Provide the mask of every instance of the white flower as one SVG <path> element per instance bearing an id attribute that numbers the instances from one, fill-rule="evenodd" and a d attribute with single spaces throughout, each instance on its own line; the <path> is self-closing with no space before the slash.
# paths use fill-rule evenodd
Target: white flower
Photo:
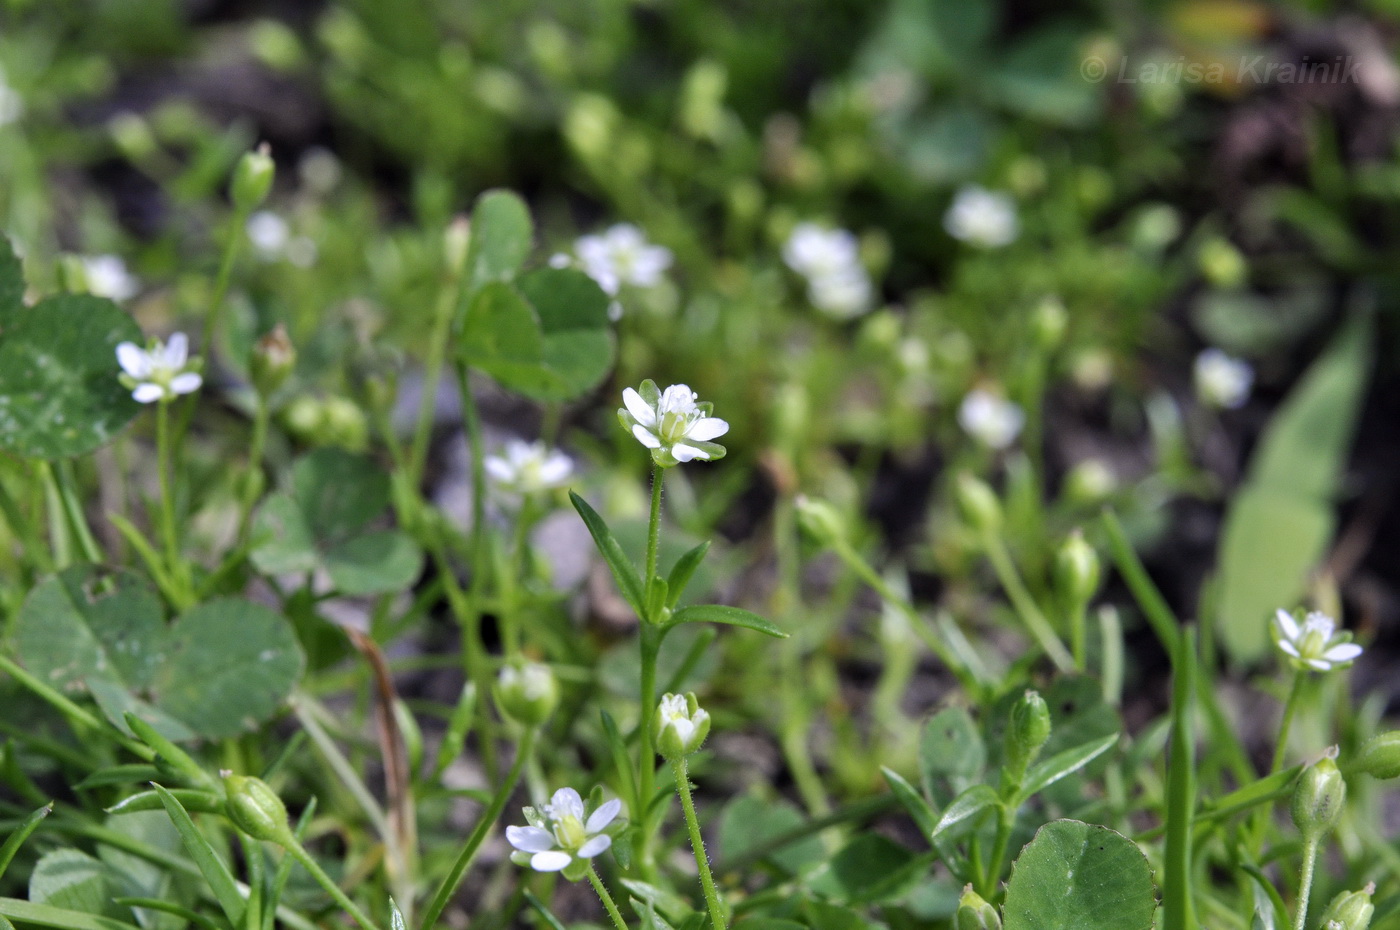
<path id="1" fill-rule="evenodd" d="M 985 389 L 978 388 L 971 391 L 964 397 L 958 412 L 959 423 L 968 433 L 984 444 L 994 449 L 1004 449 L 1014 441 L 1024 427 L 1025 417 L 1019 406 Z"/>
<path id="2" fill-rule="evenodd" d="M 559 450 L 550 450 L 542 441 L 528 442 L 512 438 L 506 444 L 503 455 L 486 456 L 483 463 L 486 473 L 499 488 L 509 493 L 523 495 L 538 493 L 563 486 L 573 474 L 573 461 Z"/>
<path id="3" fill-rule="evenodd" d="M 3 74 L 0 74 L 0 127 L 10 124 L 18 120 L 24 113 L 24 101 L 21 95 L 5 83 Z"/>
<path id="4" fill-rule="evenodd" d="M 660 282 L 662 274 L 672 265 L 673 256 L 669 249 L 648 243 L 641 229 L 631 224 L 616 224 L 601 234 L 581 236 L 574 245 L 583 270 L 610 296 L 616 296 L 623 284 L 649 288 Z"/>
<path id="5" fill-rule="evenodd" d="M 1350 641 L 1350 633 L 1336 633 L 1336 623 L 1331 617 L 1316 611 L 1307 614 L 1301 626 L 1289 612 L 1279 608 L 1275 616 L 1275 632 L 1279 637 L 1276 641 L 1278 648 L 1285 653 L 1296 668 L 1308 670 L 1325 671 L 1351 663 L 1363 652 L 1362 648 Z"/>
<path id="6" fill-rule="evenodd" d="M 1202 351 L 1195 360 L 1193 377 L 1196 394 L 1202 402 L 1212 407 L 1233 409 L 1241 406 L 1248 398 L 1254 378 L 1253 369 L 1246 361 L 1233 358 L 1217 348 L 1209 348 Z"/>
<path id="7" fill-rule="evenodd" d="M 681 758 L 698 750 L 709 732 L 710 720 L 708 713 L 700 708 L 694 694 L 680 695 L 667 693 L 661 700 L 657 709 L 653 731 L 654 744 L 662 756 L 668 759 Z"/>
<path id="8" fill-rule="evenodd" d="M 272 211 L 261 210 L 251 214 L 246 223 L 246 233 L 259 257 L 266 262 L 281 258 L 290 240 L 290 228 L 283 218 Z"/>
<path id="9" fill-rule="evenodd" d="M 990 191 L 975 185 L 968 185 L 958 190 L 944 218 L 944 227 L 951 236 L 972 245 L 987 248 L 995 248 L 1005 246 L 1016 239 L 1019 230 L 1014 200 L 1007 194 Z"/>
<path id="10" fill-rule="evenodd" d="M 507 714 L 518 722 L 530 726 L 538 726 L 547 720 L 558 703 L 559 691 L 554 675 L 548 666 L 534 662 L 524 662 L 520 664 L 507 664 L 500 670 L 497 681 L 496 694 L 498 704 Z"/>
<path id="11" fill-rule="evenodd" d="M 811 223 L 800 223 L 793 230 L 783 247 L 783 259 L 792 270 L 808 280 L 808 299 L 819 310 L 835 319 L 850 319 L 869 309 L 874 290 L 867 273 L 860 263 L 856 236 L 844 229 L 828 230 Z"/>
<path id="12" fill-rule="evenodd" d="M 123 371 L 122 383 L 132 390 L 132 397 L 141 404 L 173 399 L 177 395 L 192 393 L 202 385 L 202 376 L 193 370 L 188 358 L 188 340 L 184 333 L 174 333 L 167 344 L 154 339 L 149 349 L 143 349 L 130 342 L 122 342 L 116 348 L 117 359 Z"/>
<path id="13" fill-rule="evenodd" d="M 114 301 L 122 301 L 132 298 L 139 290 L 139 282 L 128 270 L 123 260 L 116 255 L 100 255 L 80 258 L 89 292 L 97 296 L 105 297 Z"/>
<path id="14" fill-rule="evenodd" d="M 518 864 L 526 864 L 539 872 L 554 872 L 564 870 L 577 860 L 591 859 L 611 847 L 612 839 L 605 831 L 621 811 L 621 802 L 616 799 L 605 802 L 586 817 L 584 803 L 578 792 L 571 788 L 562 788 L 555 792 L 550 802 L 538 810 L 528 807 L 523 810 L 530 826 L 511 826 L 506 828 L 506 839 L 518 851 L 511 858 Z"/>
<path id="15" fill-rule="evenodd" d="M 724 456 L 725 447 L 710 441 L 726 433 L 730 427 L 726 421 L 711 416 L 712 404 L 696 402 L 698 395 L 685 384 L 672 385 L 663 392 L 648 378 L 637 391 L 629 387 L 622 393 L 625 407 L 618 410 L 620 421 L 642 444 L 651 450 L 653 459 L 659 466 L 666 467 L 697 459 L 714 461 Z"/>

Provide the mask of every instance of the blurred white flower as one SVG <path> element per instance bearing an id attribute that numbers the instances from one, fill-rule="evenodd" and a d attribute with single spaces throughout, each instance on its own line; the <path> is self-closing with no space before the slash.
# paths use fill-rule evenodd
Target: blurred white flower
<path id="1" fill-rule="evenodd" d="M 120 257 L 113 255 L 100 255 L 98 256 L 87 256 L 80 259 L 89 292 L 97 296 L 105 297 L 114 301 L 122 301 L 132 298 L 139 290 L 139 280 L 129 272 L 125 263 Z"/>
<path id="2" fill-rule="evenodd" d="M 308 268 L 314 265 L 319 256 L 319 250 L 314 240 L 306 236 L 295 236 L 287 243 L 286 252 L 287 260 L 293 265 L 299 268 Z"/>
<path id="3" fill-rule="evenodd" d="M 559 450 L 550 450 L 543 441 L 529 442 L 513 438 L 506 443 L 504 454 L 487 456 L 483 463 L 487 476 L 504 492 L 525 496 L 556 488 L 565 484 L 573 474 L 573 461 Z"/>
<path id="4" fill-rule="evenodd" d="M 976 185 L 967 185 L 958 190 L 944 218 L 944 227 L 951 236 L 969 244 L 985 248 L 995 248 L 1004 246 L 1015 240 L 1019 231 L 1015 204 L 1012 198 L 1004 193 L 990 191 Z"/>
<path id="5" fill-rule="evenodd" d="M 122 342 L 116 348 L 116 355 L 123 373 L 120 381 L 132 391 L 132 398 L 141 403 L 170 400 L 177 396 L 194 392 L 202 385 L 202 376 L 196 371 L 192 371 L 188 355 L 188 339 L 184 333 L 174 333 L 166 344 L 157 339 L 152 341 L 149 349 L 143 349 L 131 342 Z"/>
<path id="6" fill-rule="evenodd" d="M 659 283 L 663 274 L 672 264 L 673 256 L 669 249 L 649 243 L 640 229 L 632 224 L 616 224 L 600 234 L 582 236 L 575 242 L 575 249 L 583 270 L 610 296 L 616 296 L 622 285 L 650 287 Z"/>
<path id="7" fill-rule="evenodd" d="M 1253 368 L 1246 362 L 1232 357 L 1217 348 L 1208 348 L 1199 353 L 1195 361 L 1193 374 L 1196 394 L 1202 403 L 1212 407 L 1233 409 L 1242 406 L 1247 399 L 1251 390 L 1254 377 Z"/>
<path id="8" fill-rule="evenodd" d="M 729 428 L 727 421 L 710 416 L 712 405 L 708 403 L 697 404 L 698 395 L 685 384 L 672 385 L 661 392 L 655 383 L 648 379 L 636 390 L 628 388 L 623 391 L 624 408 L 618 410 L 620 421 L 642 444 L 652 451 L 653 461 L 664 467 L 694 460 L 717 460 L 726 453 L 724 447 L 710 441 L 726 433 Z"/>
<path id="9" fill-rule="evenodd" d="M 591 859 L 611 847 L 612 839 L 605 831 L 621 811 L 621 802 L 616 799 L 605 802 L 590 814 L 586 815 L 584 803 L 578 792 L 571 788 L 562 788 L 555 792 L 550 802 L 538 810 L 528 807 L 523 810 L 530 826 L 511 826 L 506 829 L 506 839 L 517 851 L 510 857 L 515 862 L 541 872 L 557 872 L 566 868 L 577 859 Z"/>
<path id="10" fill-rule="evenodd" d="M 290 229 L 286 220 L 272 211 L 261 210 L 251 214 L 246 223 L 246 233 L 259 258 L 265 261 L 273 261 L 282 257 L 290 239 Z"/>
<path id="11" fill-rule="evenodd" d="M 858 244 L 855 235 L 844 229 L 829 230 L 812 223 L 799 223 L 793 230 L 783 247 L 782 253 L 785 264 L 808 281 L 808 297 L 815 308 L 836 319 L 850 319 L 869 309 L 872 301 L 873 288 L 868 275 L 859 260 Z"/>
<path id="12" fill-rule="evenodd" d="M 1301 626 L 1289 612 L 1279 608 L 1275 616 L 1276 645 L 1288 656 L 1295 667 L 1306 670 L 1327 671 L 1352 662 L 1363 652 L 1362 647 L 1350 642 L 1350 634 L 1336 632 L 1335 620 L 1325 614 L 1316 611 L 1308 613 Z"/>
<path id="13" fill-rule="evenodd" d="M 307 149 L 298 163 L 298 172 L 301 182 L 314 194 L 325 195 L 335 188 L 341 179 L 343 172 L 339 159 L 328 149 L 318 146 Z"/>
<path id="14" fill-rule="evenodd" d="M 958 412 L 958 420 L 963 429 L 988 447 L 999 450 L 1008 447 L 1017 437 L 1024 426 L 1025 416 L 1018 405 L 982 388 L 976 388 L 965 395 Z"/>
<path id="15" fill-rule="evenodd" d="M 4 74 L 0 72 L 0 127 L 10 124 L 18 120 L 23 114 L 25 109 L 23 97 L 5 82 Z"/>

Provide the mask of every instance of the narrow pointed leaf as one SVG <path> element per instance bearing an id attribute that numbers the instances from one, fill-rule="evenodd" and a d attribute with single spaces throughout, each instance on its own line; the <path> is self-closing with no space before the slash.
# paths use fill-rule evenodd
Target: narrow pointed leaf
<path id="1" fill-rule="evenodd" d="M 179 833 L 191 857 L 199 868 L 226 917 L 235 926 L 239 926 L 243 918 L 245 903 L 230 872 L 213 848 L 198 829 L 181 803 L 173 794 L 161 786 L 153 785 L 174 825 Z"/>
<path id="2" fill-rule="evenodd" d="M 9 835 L 0 850 L 0 875 L 3 875 L 21 846 L 43 820 L 52 812 L 54 804 L 50 803 L 34 811 Z"/>
<path id="3" fill-rule="evenodd" d="M 895 795 L 914 820 L 921 833 L 927 837 L 933 834 L 938 818 L 929 804 L 910 783 L 897 773 L 882 765 L 881 770 Z"/>
<path id="4" fill-rule="evenodd" d="M 599 514 L 581 497 L 570 490 L 570 499 L 586 526 L 618 585 L 620 591 L 639 617 L 643 615 L 644 595 L 640 576 Z"/>
<path id="5" fill-rule="evenodd" d="M 1115 733 L 1066 750 L 1034 766 L 1030 771 L 1016 797 L 1015 803 L 1019 805 L 1045 788 L 1080 769 L 1115 745 L 1120 737 Z"/>
<path id="6" fill-rule="evenodd" d="M 674 609 L 682 596 L 686 588 L 707 554 L 711 543 L 706 541 L 689 550 L 678 559 L 668 576 L 667 581 L 669 592 L 668 607 Z"/>
<path id="7" fill-rule="evenodd" d="M 975 785 L 958 795 L 942 813 L 930 836 L 930 840 L 938 838 L 953 828 L 979 817 L 1001 803 L 996 791 L 990 785 L 980 784 Z"/>
<path id="8" fill-rule="evenodd" d="M 675 613 L 666 625 L 667 630 L 683 623 L 698 622 L 720 623 L 748 628 L 776 638 L 787 638 L 788 634 L 771 622 L 760 616 L 744 609 L 723 605 L 696 605 L 683 608 Z"/>

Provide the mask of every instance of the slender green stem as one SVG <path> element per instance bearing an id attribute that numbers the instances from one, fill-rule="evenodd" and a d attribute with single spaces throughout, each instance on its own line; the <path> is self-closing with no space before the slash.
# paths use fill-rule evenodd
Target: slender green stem
<path id="1" fill-rule="evenodd" d="M 639 826 L 635 841 L 636 856 L 644 875 L 650 877 L 654 871 L 650 856 L 651 819 L 648 815 L 650 804 L 655 788 L 655 755 L 653 727 L 657 699 L 656 694 L 657 660 L 663 635 L 660 629 L 643 621 L 640 632 L 641 668 L 638 779 L 637 817 Z"/>
<path id="2" fill-rule="evenodd" d="M 102 551 L 92 533 L 82 506 L 75 491 L 75 482 L 70 461 L 61 460 L 52 464 L 53 474 L 61 503 L 67 519 L 84 557 L 90 562 L 99 563 L 105 561 Z"/>
<path id="3" fill-rule="evenodd" d="M 1163 876 L 1163 930 L 1192 930 L 1196 925 L 1192 887 L 1192 829 L 1196 805 L 1193 710 L 1196 672 L 1196 641 L 1194 627 L 1183 627 L 1172 655 L 1173 669 L 1173 685 L 1167 789 L 1166 832 Z"/>
<path id="4" fill-rule="evenodd" d="M 997 807 L 997 828 L 992 850 L 982 877 L 982 886 L 977 892 L 985 898 L 991 899 L 995 894 L 1015 818 L 1015 810 L 1004 801 Z M 1009 793 L 1013 794 L 1020 788 L 1019 783 Z M 1004 791 L 1004 797 L 1010 795 Z"/>
<path id="5" fill-rule="evenodd" d="M 248 472 L 244 486 L 240 509 L 240 517 L 236 539 L 239 545 L 246 543 L 253 509 L 262 486 L 262 463 L 268 432 L 271 411 L 266 398 L 260 395 L 256 401 L 248 464 Z"/>
<path id="6" fill-rule="evenodd" d="M 616 930 L 628 930 L 625 920 L 607 889 L 591 864 L 587 873 L 589 880 L 612 920 Z"/>
<path id="7" fill-rule="evenodd" d="M 458 293 L 457 280 L 455 276 L 444 285 L 434 312 L 433 326 L 427 351 L 421 397 L 417 420 L 408 455 L 407 466 L 410 485 L 417 488 L 421 481 L 427 455 L 428 444 L 431 434 L 439 384 L 445 360 Z"/>
<path id="8" fill-rule="evenodd" d="M 654 465 L 653 469 L 651 502 L 646 555 L 646 569 L 643 582 L 648 593 L 653 579 L 656 575 L 658 558 L 662 492 L 664 469 L 659 465 Z M 655 618 L 641 618 L 646 622 Z"/>
<path id="9" fill-rule="evenodd" d="M 1304 930 L 1309 904 L 1319 843 L 1316 835 L 1305 838 L 1304 844 L 1302 870 L 1300 876 L 1300 884 L 1293 927 L 1297 930 Z"/>
<path id="10" fill-rule="evenodd" d="M 711 920 L 712 930 L 725 930 L 727 924 L 719 893 L 714 881 L 694 804 L 685 758 L 681 756 L 671 761 L 676 785 L 682 805 L 693 851 Z"/>
<path id="11" fill-rule="evenodd" d="M 65 510 L 63 501 L 50 462 L 39 462 L 39 471 L 43 487 L 50 543 L 53 553 L 54 567 L 61 571 L 73 563 L 72 544 L 72 531 Z"/>
<path id="12" fill-rule="evenodd" d="M 206 355 L 212 354 L 216 339 L 231 280 L 232 271 L 240 250 L 248 215 L 246 210 L 236 210 L 231 218 L 230 232 L 224 248 L 212 293 L 205 311 L 203 334 Z M 188 418 L 183 425 L 188 423 Z"/>
<path id="13" fill-rule="evenodd" d="M 1087 605 L 1081 602 L 1074 605 L 1069 613 L 1069 620 L 1071 644 L 1071 650 L 1076 670 L 1081 673 L 1087 672 L 1086 642 L 1087 638 Z"/>
<path id="14" fill-rule="evenodd" d="M 334 880 L 327 875 L 299 842 L 287 846 L 288 853 L 323 887 L 336 903 L 354 919 L 365 930 L 379 930 L 375 923 L 345 893 Z"/>
<path id="15" fill-rule="evenodd" d="M 1285 757 L 1292 725 L 1305 683 L 1305 675 L 1302 671 L 1295 669 L 1292 683 L 1285 704 L 1275 749 L 1268 774 L 1272 774 L 1280 770 Z"/>
<path id="16" fill-rule="evenodd" d="M 169 402 L 161 399 L 157 405 L 157 466 L 160 495 L 161 529 L 167 564 L 167 571 L 172 578 L 181 578 L 178 538 L 175 521 L 175 504 L 173 492 L 170 425 Z"/>
<path id="17" fill-rule="evenodd" d="M 451 899 L 477 852 L 504 809 L 519 780 L 532 753 L 537 732 L 535 728 L 528 728 L 517 746 L 516 755 L 505 781 L 501 784 L 487 808 L 482 814 L 448 875 L 444 880 L 426 911 L 420 924 L 421 930 L 432 930 L 441 914 Z"/>
<path id="18" fill-rule="evenodd" d="M 1061 672 L 1072 672 L 1075 667 L 1074 659 L 1066 649 L 1025 586 L 1004 542 L 999 535 L 991 532 L 984 534 L 983 541 L 989 559 L 1004 590 L 1029 631 L 1047 655 Z"/>

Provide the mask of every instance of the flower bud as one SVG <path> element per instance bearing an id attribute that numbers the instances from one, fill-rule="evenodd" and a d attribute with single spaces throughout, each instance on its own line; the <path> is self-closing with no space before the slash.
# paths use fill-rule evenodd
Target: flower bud
<path id="1" fill-rule="evenodd" d="M 955 493 L 958 507 L 964 521 L 979 531 L 994 532 L 1000 528 L 1002 520 L 1002 512 L 999 500 L 990 486 L 980 479 L 964 471 L 956 479 Z"/>
<path id="2" fill-rule="evenodd" d="M 795 499 L 796 514 L 800 528 L 823 546 L 834 546 L 846 538 L 846 529 L 843 520 L 835 508 L 828 502 L 811 498 L 800 493 Z"/>
<path id="3" fill-rule="evenodd" d="M 1073 466 L 1066 476 L 1063 485 L 1063 494 L 1066 500 L 1075 504 L 1092 504 L 1100 502 L 1117 490 L 1117 478 L 1106 464 L 1096 459 L 1087 459 Z"/>
<path id="4" fill-rule="evenodd" d="M 1245 258 L 1235 246 L 1227 240 L 1219 237 L 1207 240 L 1201 247 L 1198 257 L 1198 262 L 1201 272 L 1208 282 L 1217 287 L 1224 288 L 1236 288 L 1243 284 L 1248 274 L 1248 268 Z"/>
<path id="5" fill-rule="evenodd" d="M 1097 591 L 1100 579 L 1100 562 L 1096 552 L 1085 540 L 1081 531 L 1076 529 L 1070 535 L 1057 554 L 1055 568 L 1056 585 L 1065 601 L 1077 608 L 1087 604 Z"/>
<path id="6" fill-rule="evenodd" d="M 1301 774 L 1291 800 L 1291 817 L 1305 840 L 1314 840 L 1334 827 L 1341 815 L 1346 795 L 1346 784 L 1334 760 L 1335 748 L 1329 754 Z"/>
<path id="7" fill-rule="evenodd" d="M 558 704 L 559 690 L 555 677 L 549 667 L 539 663 L 525 662 L 514 665 L 506 665 L 500 671 L 495 688 L 496 701 L 502 712 L 524 726 L 539 726 L 548 720 Z"/>
<path id="8" fill-rule="evenodd" d="M 1001 930 L 1002 922 L 995 908 L 967 885 L 963 890 L 954 919 L 953 930 Z"/>
<path id="9" fill-rule="evenodd" d="M 1043 299 L 1036 307 L 1032 316 L 1032 334 L 1036 343 L 1044 349 L 1049 350 L 1058 347 L 1063 340 L 1068 327 L 1068 316 L 1064 304 L 1058 297 L 1050 296 Z"/>
<path id="10" fill-rule="evenodd" d="M 327 444 L 336 445 L 352 451 L 363 451 L 368 444 L 369 432 L 368 421 L 362 409 L 354 402 L 345 397 L 331 396 L 325 400 L 323 408 L 323 418 L 324 436 Z"/>
<path id="11" fill-rule="evenodd" d="M 245 153 L 236 165 L 231 185 L 231 198 L 236 210 L 243 213 L 251 212 L 264 202 L 270 191 L 275 175 L 275 164 L 270 154 L 270 147 L 264 142 L 256 150 Z"/>
<path id="12" fill-rule="evenodd" d="M 709 731 L 710 721 L 709 714 L 700 707 L 692 691 L 683 696 L 669 693 L 663 696 L 654 718 L 653 735 L 657 751 L 669 761 L 681 759 L 697 751 L 703 743 Z"/>
<path id="13" fill-rule="evenodd" d="M 1033 761 L 1049 737 L 1051 730 L 1050 714 L 1045 700 L 1035 690 L 1027 690 L 1019 700 L 1013 705 L 1005 735 L 1005 752 L 1008 769 L 1014 773 L 1017 781 Z"/>
<path id="14" fill-rule="evenodd" d="M 223 778 L 227 796 L 226 811 L 229 818 L 237 828 L 254 839 L 270 841 L 286 846 L 294 842 L 285 806 L 276 793 L 262 780 L 258 778 L 227 773 Z"/>
<path id="15" fill-rule="evenodd" d="M 274 329 L 262 336 L 254 345 L 250 358 L 250 372 L 252 383 L 259 394 L 265 398 L 277 391 L 284 383 L 294 368 L 296 360 L 296 351 L 290 340 L 284 325 L 279 323 Z"/>
<path id="16" fill-rule="evenodd" d="M 1335 897 L 1323 914 L 1320 924 L 1322 928 L 1337 928 L 1337 930 L 1368 930 L 1375 908 L 1371 899 L 1376 887 L 1373 882 L 1360 891 L 1342 892 Z"/>
<path id="17" fill-rule="evenodd" d="M 1392 779 L 1400 776 L 1400 730 L 1392 730 L 1373 737 L 1363 745 L 1355 761 L 1355 767 L 1377 779 Z"/>
<path id="18" fill-rule="evenodd" d="M 471 233 L 470 221 L 467 216 L 458 215 L 449 225 L 444 235 L 444 255 L 448 271 L 454 275 L 460 274 L 465 266 L 470 245 Z"/>

